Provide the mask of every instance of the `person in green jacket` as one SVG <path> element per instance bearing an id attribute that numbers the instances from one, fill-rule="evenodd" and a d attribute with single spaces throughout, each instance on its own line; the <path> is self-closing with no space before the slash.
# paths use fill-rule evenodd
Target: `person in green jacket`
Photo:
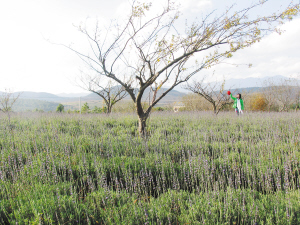
<path id="1" fill-rule="evenodd" d="M 235 108 L 235 111 L 237 115 L 243 114 L 244 106 L 243 100 L 240 93 L 238 93 L 236 98 L 232 96 L 231 92 L 230 95 L 230 96 L 234 101 L 233 108 Z"/>

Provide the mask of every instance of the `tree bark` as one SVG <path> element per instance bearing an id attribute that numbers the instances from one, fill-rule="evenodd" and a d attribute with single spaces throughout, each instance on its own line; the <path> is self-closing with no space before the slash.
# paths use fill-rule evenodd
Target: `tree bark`
<path id="1" fill-rule="evenodd" d="M 146 128 L 146 123 L 148 116 L 149 115 L 145 114 L 141 116 L 139 114 L 139 120 L 138 118 L 139 124 L 139 128 L 138 126 L 139 134 L 143 137 L 145 137 L 147 135 Z"/>
<path id="2" fill-rule="evenodd" d="M 109 115 L 111 113 L 112 107 L 113 106 L 107 105 L 107 112 L 105 112 Z"/>
<path id="3" fill-rule="evenodd" d="M 219 114 L 217 113 L 217 109 L 216 105 L 213 104 L 213 110 L 215 115 Z"/>
<path id="4" fill-rule="evenodd" d="M 139 134 L 143 137 L 147 136 L 146 135 L 146 122 L 148 117 L 151 110 L 150 106 L 146 112 L 145 112 L 142 105 L 142 96 L 145 90 L 149 85 L 144 85 L 141 83 L 140 82 L 141 86 L 140 89 L 137 95 L 135 103 L 137 115 L 138 115 L 139 125 L 139 129 L 138 127 Z"/>

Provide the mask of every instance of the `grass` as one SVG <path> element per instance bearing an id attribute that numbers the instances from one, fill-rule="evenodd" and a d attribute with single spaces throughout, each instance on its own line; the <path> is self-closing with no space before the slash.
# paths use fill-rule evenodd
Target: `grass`
<path id="1" fill-rule="evenodd" d="M 207 113 L 157 113 L 152 115 L 149 122 L 147 139 L 140 138 L 137 133 L 137 118 L 133 115 L 114 114 L 110 116 L 98 115 L 37 114 L 20 114 L 13 117 L 9 127 L 4 116 L 1 118 L 0 133 L 0 224 L 172 224 L 300 224 L 299 160 L 300 156 L 300 116 L 296 113 L 259 113 L 247 114 L 239 118 L 232 113 L 221 114 L 217 117 Z"/>

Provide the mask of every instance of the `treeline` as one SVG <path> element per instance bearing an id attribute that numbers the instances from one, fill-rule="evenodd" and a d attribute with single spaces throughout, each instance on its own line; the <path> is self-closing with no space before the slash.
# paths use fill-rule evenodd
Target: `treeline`
<path id="1" fill-rule="evenodd" d="M 234 97 L 237 93 L 241 93 L 244 103 L 245 111 L 287 112 L 300 109 L 300 86 L 298 80 L 294 79 L 286 79 L 276 82 L 271 79 L 264 81 L 261 88 L 245 89 L 235 89 L 231 91 Z M 206 83 L 202 82 L 195 82 L 186 86 L 186 88 L 192 92 L 182 97 L 180 102 L 175 102 L 168 105 L 158 106 L 154 107 L 152 111 L 211 111 L 217 114 L 221 111 L 232 111 L 233 101 L 227 93 L 227 90 L 224 89 L 225 81 L 221 83 Z M 81 110 L 73 109 L 65 110 L 61 103 L 56 110 L 57 112 L 76 113 L 110 113 L 104 103 L 98 106 L 86 102 L 81 106 Z M 132 113 L 136 112 L 136 105 L 131 101 L 124 100 L 119 102 L 113 107 L 111 112 L 116 113 Z M 149 107 L 149 103 L 145 102 L 143 104 L 143 108 Z"/>
<path id="2" fill-rule="evenodd" d="M 300 89 L 299 80 L 295 79 L 285 79 L 278 82 L 271 79 L 265 81 L 259 89 L 243 91 L 235 90 L 233 94 L 241 93 L 244 103 L 246 111 L 264 111 L 287 112 L 300 109 Z M 225 111 L 232 110 L 232 106 L 233 102 L 224 89 L 225 80 L 223 83 L 213 83 L 195 82 L 192 84 L 187 86 L 187 89 L 193 92 L 193 93 L 187 95 L 182 98 L 182 103 L 178 108 L 179 111 L 214 111 L 216 114 L 220 111 Z"/>
<path id="3" fill-rule="evenodd" d="M 90 103 L 86 102 L 81 106 L 81 110 L 75 109 L 68 109 L 66 110 L 64 105 L 60 104 L 56 107 L 56 112 L 67 113 L 75 113 L 90 114 L 105 113 L 109 114 L 110 113 L 105 105 L 99 106 L 95 105 L 92 107 Z M 132 101 L 128 101 L 124 100 L 119 102 L 113 107 L 111 112 L 114 113 L 133 113 L 136 111 L 136 107 Z M 174 107 L 170 104 L 171 105 L 163 106 L 158 106 L 154 108 L 153 107 L 153 111 L 172 111 Z M 148 107 L 148 103 L 145 102 L 143 103 L 144 107 Z"/>
<path id="4" fill-rule="evenodd" d="M 248 100 L 250 108 L 250 110 L 258 111 L 277 111 L 281 112 L 283 111 L 287 112 L 293 110 L 298 110 L 300 107 L 300 88 L 299 81 L 295 79 L 285 79 L 278 83 L 276 83 L 270 79 L 270 80 L 265 81 L 264 86 L 261 92 L 255 93 L 249 96 Z"/>
<path id="5" fill-rule="evenodd" d="M 280 81 L 275 81 L 271 79 L 264 81 L 261 88 L 245 89 L 236 89 L 230 90 L 235 97 L 237 93 L 241 94 L 244 101 L 245 111 L 287 112 L 300 109 L 300 87 L 299 80 L 295 79 L 284 79 Z M 232 110 L 233 102 L 231 98 L 227 94 L 227 90 L 224 89 L 225 84 L 225 80 L 220 83 L 215 82 L 211 83 L 204 82 L 204 79 L 201 81 L 190 83 L 184 87 L 191 92 L 191 93 L 184 96 L 177 102 L 170 103 L 169 105 L 157 105 L 151 110 L 156 111 L 213 111 L 216 115 L 221 111 L 228 111 Z M 13 100 L 10 92 L 7 92 L 7 95 L 2 95 L 0 111 L 16 111 L 39 112 L 52 112 L 77 113 L 119 113 L 136 113 L 136 107 L 133 101 L 127 100 L 120 101 L 108 110 L 107 105 L 100 101 L 98 102 L 84 102 L 80 109 L 74 105 L 65 105 L 52 102 L 30 99 L 21 99 L 17 97 L 15 102 Z M 144 110 L 149 107 L 149 102 L 142 102 Z"/>

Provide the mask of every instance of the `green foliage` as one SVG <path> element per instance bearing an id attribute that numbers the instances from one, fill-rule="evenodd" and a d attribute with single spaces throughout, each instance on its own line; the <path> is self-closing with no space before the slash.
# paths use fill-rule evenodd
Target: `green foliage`
<path id="1" fill-rule="evenodd" d="M 101 113 L 104 111 L 99 107 L 95 106 L 91 112 L 94 113 Z"/>
<path id="2" fill-rule="evenodd" d="M 81 112 L 84 113 L 89 113 L 90 111 L 90 110 L 89 106 L 87 102 L 85 102 L 83 106 L 81 108 Z"/>
<path id="3" fill-rule="evenodd" d="M 299 178 L 300 172 L 299 117 L 297 113 L 283 114 L 262 113 L 246 114 L 238 118 L 232 113 L 222 113 L 217 117 L 207 113 L 169 113 L 162 112 L 151 114 L 151 121 L 148 127 L 149 137 L 145 140 L 136 133 L 138 122 L 133 115 L 113 114 L 109 116 L 103 115 L 52 114 L 42 115 L 36 114 L 36 117 L 20 116 L 11 118 L 11 128 L 7 128 L 4 123 L 0 123 L 0 224 L 171 224 L 300 224 L 300 205 Z"/>
<path id="4" fill-rule="evenodd" d="M 44 110 L 36 108 L 37 109 L 35 109 L 31 112 L 36 112 L 43 113 L 44 111 Z M 30 112 L 30 111 L 29 110 L 29 112 Z"/>
<path id="5" fill-rule="evenodd" d="M 56 109 L 56 112 L 63 112 L 64 110 L 64 105 L 60 104 L 59 104 Z"/>
<path id="6" fill-rule="evenodd" d="M 159 107 L 154 107 L 152 110 L 153 112 L 158 111 L 160 112 L 165 111 L 170 111 L 170 107 L 165 107 L 157 106 Z"/>

